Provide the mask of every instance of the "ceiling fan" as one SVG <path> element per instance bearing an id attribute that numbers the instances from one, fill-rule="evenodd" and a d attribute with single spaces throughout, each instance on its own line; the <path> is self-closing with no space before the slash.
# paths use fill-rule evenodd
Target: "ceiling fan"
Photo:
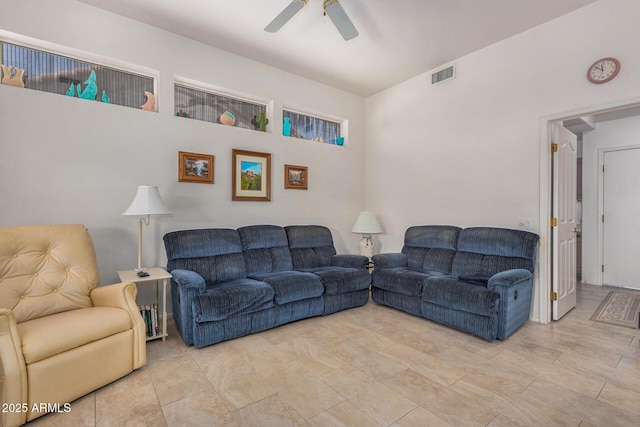
<path id="1" fill-rule="evenodd" d="M 350 40 L 354 38 L 359 34 L 357 30 L 338 1 L 339 0 L 323 0 L 323 7 L 326 15 L 328 15 L 342 36 L 346 40 Z M 265 31 L 275 33 L 306 5 L 307 5 L 309 0 L 293 0 L 275 19 L 264 28 Z"/>

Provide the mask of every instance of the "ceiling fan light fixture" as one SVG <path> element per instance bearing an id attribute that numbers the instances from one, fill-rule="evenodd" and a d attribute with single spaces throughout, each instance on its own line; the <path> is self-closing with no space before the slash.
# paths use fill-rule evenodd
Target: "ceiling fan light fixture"
<path id="1" fill-rule="evenodd" d="M 339 0 L 324 0 L 323 5 L 325 12 L 330 18 L 346 42 L 360 35 L 355 27 L 338 1 Z"/>

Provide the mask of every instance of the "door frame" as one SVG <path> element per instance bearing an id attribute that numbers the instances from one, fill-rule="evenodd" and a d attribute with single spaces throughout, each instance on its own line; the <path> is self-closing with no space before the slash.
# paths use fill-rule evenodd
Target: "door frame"
<path id="1" fill-rule="evenodd" d="M 534 293 L 534 307 L 538 307 L 537 312 L 532 312 L 532 318 L 544 324 L 551 323 L 551 310 L 552 306 L 550 298 L 552 280 L 551 257 L 552 252 L 550 246 L 552 234 L 550 223 L 552 212 L 552 182 L 551 123 L 558 122 L 570 119 L 640 106 L 640 97 L 631 99 L 614 101 L 606 104 L 584 107 L 569 111 L 561 112 L 539 118 L 540 194 L 539 206 L 540 242 L 538 253 L 538 276 Z"/>

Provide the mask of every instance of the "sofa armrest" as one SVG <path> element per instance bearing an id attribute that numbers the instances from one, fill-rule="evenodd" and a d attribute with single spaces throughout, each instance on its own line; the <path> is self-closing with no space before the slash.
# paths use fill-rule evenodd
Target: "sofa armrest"
<path id="1" fill-rule="evenodd" d="M 487 284 L 487 288 L 494 291 L 494 288 L 505 288 L 517 285 L 521 282 L 526 281 L 532 279 L 532 274 L 529 270 L 523 269 L 513 269 L 500 272 L 490 277 Z"/>
<path id="2" fill-rule="evenodd" d="M 408 259 L 406 255 L 402 253 L 386 253 L 382 254 L 373 255 L 372 259 L 375 269 L 379 269 L 399 267 L 407 267 L 408 263 Z"/>
<path id="3" fill-rule="evenodd" d="M 0 308 L 0 403 L 4 409 L 4 403 L 11 404 L 28 405 L 27 388 L 27 376 L 26 365 L 22 351 L 22 342 L 17 327 L 17 323 L 11 310 Z M 26 416 L 28 411 L 3 411 L 0 412 L 0 425 L 4 426 L 21 425 L 26 423 Z"/>
<path id="4" fill-rule="evenodd" d="M 127 282 L 106 286 L 100 286 L 92 290 L 90 296 L 94 306 L 123 308 L 129 315 L 131 320 L 134 337 L 133 369 L 138 369 L 146 364 L 146 328 L 138 307 L 136 302 L 137 292 L 137 287 L 134 283 Z"/>
<path id="5" fill-rule="evenodd" d="M 332 266 L 344 267 L 366 269 L 369 261 L 368 257 L 360 255 L 337 254 L 339 255 L 333 255 L 331 260 Z"/>
<path id="6" fill-rule="evenodd" d="M 193 334 L 195 321 L 193 311 L 192 304 L 195 297 L 204 293 L 206 288 L 206 284 L 204 278 L 194 271 L 181 269 L 176 269 L 169 271 L 172 275 L 171 286 L 173 313 L 173 317 L 180 333 L 186 345 L 190 345 L 194 344 Z"/>
<path id="7" fill-rule="evenodd" d="M 199 274 L 193 271 L 189 270 L 175 269 L 170 272 L 172 275 L 172 282 L 173 282 L 180 287 L 198 289 L 204 291 L 206 286 L 205 281 Z"/>

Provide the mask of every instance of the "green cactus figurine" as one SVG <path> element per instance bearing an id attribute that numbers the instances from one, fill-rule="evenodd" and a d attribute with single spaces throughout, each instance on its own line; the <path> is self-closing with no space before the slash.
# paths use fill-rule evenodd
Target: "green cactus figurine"
<path id="1" fill-rule="evenodd" d="M 256 127 L 261 131 L 265 132 L 266 131 L 266 127 L 269 123 L 269 119 L 266 118 L 265 112 L 261 112 L 259 116 L 254 116 L 253 120 L 252 121 L 255 127 Z"/>

